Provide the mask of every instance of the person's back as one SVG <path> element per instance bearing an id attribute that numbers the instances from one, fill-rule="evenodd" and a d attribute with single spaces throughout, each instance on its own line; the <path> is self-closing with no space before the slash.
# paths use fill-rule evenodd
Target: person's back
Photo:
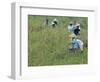
<path id="1" fill-rule="evenodd" d="M 73 48 L 77 49 L 81 49 L 79 50 L 83 51 L 83 42 L 79 39 L 74 39 L 73 38 L 72 43 Z"/>
<path id="2" fill-rule="evenodd" d="M 78 39 L 73 39 L 72 42 L 72 46 L 74 49 L 78 49 L 79 48 L 79 44 L 77 40 Z"/>

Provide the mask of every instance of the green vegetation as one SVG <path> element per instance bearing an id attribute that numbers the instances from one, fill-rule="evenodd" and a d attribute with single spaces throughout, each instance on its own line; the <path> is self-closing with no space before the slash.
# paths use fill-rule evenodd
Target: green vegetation
<path id="1" fill-rule="evenodd" d="M 76 64 L 86 64 L 88 63 L 87 56 L 88 58 L 87 50 L 88 52 L 87 48 L 84 48 L 84 49 L 83 53 L 79 52 L 73 53 L 74 52 L 69 52 L 68 48 L 67 47 L 70 42 L 69 37 L 68 38 L 69 34 L 69 33 L 67 29 L 68 24 L 72 21 L 76 21 L 75 20 L 80 22 L 81 28 L 81 35 L 80 33 L 79 37 L 83 42 L 87 42 L 87 30 L 88 24 L 87 26 L 88 20 L 88 18 L 86 17 L 66 17 L 60 16 L 56 17 L 59 21 L 59 25 L 58 26 L 54 28 L 51 26 L 50 25 L 46 26 L 44 24 L 45 16 L 35 16 L 29 15 L 28 18 L 28 66 L 37 66 L 54 65 L 59 65 Z M 56 16 L 48 16 L 49 22 L 50 24 L 51 22 L 55 17 Z"/>

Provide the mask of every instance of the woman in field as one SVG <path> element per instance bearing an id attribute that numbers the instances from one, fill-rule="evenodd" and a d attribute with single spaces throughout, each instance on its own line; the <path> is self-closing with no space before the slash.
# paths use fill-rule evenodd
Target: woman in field
<path id="1" fill-rule="evenodd" d="M 78 22 L 74 21 L 75 22 L 71 22 L 68 26 L 68 30 L 70 33 L 74 33 L 76 36 L 80 34 L 79 31 L 80 33 L 80 24 Z"/>
<path id="2" fill-rule="evenodd" d="M 70 44 L 69 50 L 75 51 L 80 50 L 82 52 L 83 52 L 83 48 L 84 44 L 83 41 L 75 37 L 72 37 L 72 40 Z"/>
<path id="3" fill-rule="evenodd" d="M 79 35 L 80 33 L 79 34 L 80 30 L 80 23 L 79 23 L 76 21 L 74 21 L 73 25 L 74 33 L 75 35 Z"/>
<path id="4" fill-rule="evenodd" d="M 51 22 L 52 27 L 56 27 L 58 24 L 58 20 L 56 18 L 52 20 L 54 21 Z"/>

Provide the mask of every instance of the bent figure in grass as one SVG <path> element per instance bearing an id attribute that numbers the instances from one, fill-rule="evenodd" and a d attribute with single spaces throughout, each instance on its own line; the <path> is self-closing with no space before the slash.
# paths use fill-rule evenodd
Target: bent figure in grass
<path id="1" fill-rule="evenodd" d="M 83 46 L 84 44 L 82 40 L 81 42 L 81 40 L 74 37 L 72 37 L 72 40 L 70 44 L 69 50 L 76 53 L 78 51 L 84 52 L 83 51 Z"/>
<path id="2" fill-rule="evenodd" d="M 74 22 L 70 22 L 70 24 L 68 26 L 68 30 L 70 33 L 74 33 L 76 36 L 80 34 L 80 23 L 79 23 L 75 21 Z"/>
<path id="3" fill-rule="evenodd" d="M 51 26 L 54 27 L 56 27 L 58 25 L 58 21 L 55 17 L 55 19 L 53 19 L 52 23 L 51 21 Z"/>

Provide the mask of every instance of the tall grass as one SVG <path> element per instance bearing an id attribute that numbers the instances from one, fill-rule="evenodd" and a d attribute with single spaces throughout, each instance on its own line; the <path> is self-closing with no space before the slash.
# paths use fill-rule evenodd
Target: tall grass
<path id="1" fill-rule="evenodd" d="M 52 20 L 56 17 L 59 21 L 59 25 L 57 27 L 53 28 L 50 25 L 46 26 L 44 24 L 45 16 L 35 16 L 29 15 L 28 18 L 28 66 L 37 66 L 54 65 L 58 65 L 75 64 L 85 64 L 89 63 L 87 61 L 87 48 L 84 49 L 83 53 L 77 52 L 78 53 L 69 52 L 67 46 L 70 42 L 68 35 L 69 37 L 69 31 L 68 33 L 67 27 L 69 23 L 70 22 L 75 20 L 80 22 L 81 26 L 81 33 L 79 37 L 79 38 L 85 42 L 87 41 L 87 24 L 88 20 L 87 17 L 62 17 L 52 16 L 48 16 L 49 22 L 50 24 Z"/>

